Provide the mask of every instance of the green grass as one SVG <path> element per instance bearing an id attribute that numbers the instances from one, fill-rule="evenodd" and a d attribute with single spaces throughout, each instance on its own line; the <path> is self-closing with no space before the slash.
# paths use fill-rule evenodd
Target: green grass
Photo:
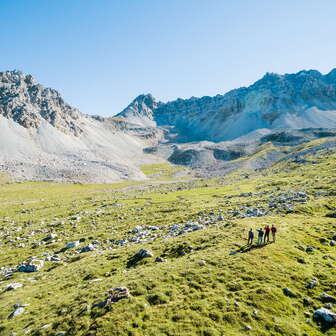
<path id="1" fill-rule="evenodd" d="M 317 163 L 304 165 L 283 161 L 262 172 L 249 172 L 249 179 L 240 171 L 222 178 L 208 180 L 196 179 L 178 182 L 174 177 L 176 167 L 163 164 L 143 167 L 143 172 L 152 178 L 149 182 L 136 183 L 132 182 L 107 185 L 87 185 L 44 183 L 26 183 L 0 185 L 0 266 L 14 266 L 32 256 L 42 257 L 44 253 L 53 254 L 65 246 L 67 242 L 83 238 L 82 246 L 93 240 L 99 240 L 99 250 L 78 255 L 72 249 L 60 254 L 64 263 L 47 261 L 42 269 L 35 273 L 13 273 L 13 278 L 0 283 L 0 292 L 8 283 L 19 282 L 25 286 L 14 291 L 0 293 L 0 335 L 9 335 L 12 331 L 19 335 L 54 335 L 59 331 L 65 331 L 69 335 L 203 335 L 310 336 L 320 335 L 319 326 L 303 314 L 323 306 L 319 298 L 323 291 L 335 296 L 335 252 L 336 247 L 320 242 L 320 238 L 330 239 L 336 233 L 336 220 L 324 216 L 336 208 L 335 189 L 336 173 L 336 155 L 322 151 L 311 157 Z M 275 198 L 289 190 L 308 192 L 308 202 L 295 204 L 295 213 L 286 214 L 280 207 L 262 218 L 235 218 L 232 212 L 244 208 L 268 208 L 269 198 Z M 248 229 L 262 226 L 266 223 L 275 225 L 279 228 L 278 242 L 243 253 L 229 254 L 244 246 Z M 162 228 L 163 236 L 153 241 L 127 246 L 114 246 L 113 241 L 130 236 L 128 231 L 137 225 L 155 225 Z M 168 226 L 194 221 L 201 217 L 215 218 L 222 214 L 224 220 L 214 222 L 202 230 L 168 239 L 164 238 Z M 129 288 L 131 297 L 104 308 L 94 306 L 106 298 L 108 289 L 123 285 Z M 127 267 L 128 259 L 141 248 L 148 248 L 157 256 L 163 256 L 168 262 L 156 263 L 154 258 L 148 258 L 133 267 Z M 7 318 L 16 302 L 29 304 L 23 314 L 10 321 Z M 32 248 L 32 243 L 40 241 L 51 232 L 59 234 L 56 242 Z M 319 280 L 318 286 L 312 290 L 305 289 L 312 276 Z M 282 291 L 285 286 L 297 294 L 297 298 L 287 298 Z M 299 246 L 315 246 L 315 251 L 310 254 L 300 250 Z M 178 251 L 193 246 L 190 253 L 179 255 Z M 311 300 L 309 307 L 302 304 L 305 297 Z M 69 217 L 79 215 L 82 220 L 74 221 Z M 335 329 L 330 329 L 325 335 L 335 335 Z M 305 258 L 305 264 L 298 263 L 298 258 Z M 246 325 L 253 327 L 250 331 L 245 330 Z M 17 247 L 22 241 L 25 247 Z"/>
<path id="2" fill-rule="evenodd" d="M 184 178 L 189 175 L 189 178 L 191 173 L 185 167 L 176 165 L 173 165 L 169 163 L 160 163 L 156 164 L 150 164 L 144 165 L 141 167 L 141 171 L 150 178 L 158 180 L 161 180 L 173 178 L 179 179 L 177 178 Z"/>

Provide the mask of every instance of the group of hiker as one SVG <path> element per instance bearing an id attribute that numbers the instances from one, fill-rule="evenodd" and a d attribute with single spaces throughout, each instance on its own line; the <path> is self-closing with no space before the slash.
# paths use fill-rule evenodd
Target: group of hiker
<path id="1" fill-rule="evenodd" d="M 271 227 L 268 225 L 266 225 L 263 230 L 262 226 L 261 228 L 256 230 L 258 234 L 258 245 L 261 245 L 269 242 L 270 240 L 270 233 L 272 233 L 272 239 L 274 243 L 276 239 L 276 235 L 277 229 L 273 224 Z M 249 233 L 248 234 L 248 245 L 253 245 L 254 235 L 253 229 L 250 229 Z"/>

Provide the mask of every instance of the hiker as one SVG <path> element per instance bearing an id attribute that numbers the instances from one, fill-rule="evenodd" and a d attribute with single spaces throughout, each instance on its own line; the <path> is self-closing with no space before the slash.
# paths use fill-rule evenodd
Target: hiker
<path id="1" fill-rule="evenodd" d="M 271 228 L 273 242 L 275 242 L 276 238 L 276 234 L 277 230 L 275 226 L 273 224 Z"/>
<path id="2" fill-rule="evenodd" d="M 268 243 L 269 241 L 269 237 L 271 229 L 270 229 L 269 225 L 266 225 L 264 229 L 265 231 L 264 239 L 264 243 L 266 243 L 266 238 Z"/>
<path id="3" fill-rule="evenodd" d="M 262 245 L 263 241 L 264 232 L 262 228 L 261 228 L 257 230 L 258 234 L 258 245 Z"/>
<path id="4" fill-rule="evenodd" d="M 248 245 L 252 245 L 253 244 L 254 234 L 252 229 L 251 228 L 248 234 Z"/>

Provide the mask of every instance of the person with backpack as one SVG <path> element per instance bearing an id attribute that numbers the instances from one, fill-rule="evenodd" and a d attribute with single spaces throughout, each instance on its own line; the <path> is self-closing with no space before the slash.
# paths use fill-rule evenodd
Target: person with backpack
<path id="1" fill-rule="evenodd" d="M 273 242 L 275 242 L 276 238 L 276 235 L 277 229 L 273 224 L 271 228 Z"/>
<path id="2" fill-rule="evenodd" d="M 257 228 L 258 236 L 258 245 L 262 245 L 263 241 L 264 232 L 262 228 L 258 229 Z"/>
<path id="3" fill-rule="evenodd" d="M 248 245 L 252 245 L 253 244 L 254 234 L 253 230 L 251 228 L 250 231 L 248 233 Z"/>
<path id="4" fill-rule="evenodd" d="M 264 229 L 265 230 L 264 239 L 264 243 L 266 243 L 266 239 L 268 243 L 269 241 L 269 237 L 271 229 L 270 229 L 269 225 L 266 225 Z"/>

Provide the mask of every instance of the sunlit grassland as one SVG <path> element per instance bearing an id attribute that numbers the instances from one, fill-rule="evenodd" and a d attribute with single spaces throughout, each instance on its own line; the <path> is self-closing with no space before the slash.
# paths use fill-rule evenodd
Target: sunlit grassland
<path id="1" fill-rule="evenodd" d="M 18 237 L 28 238 L 24 247 L 18 247 L 16 242 L 10 244 L 8 237 L 2 236 L 0 243 L 0 266 L 14 266 L 31 256 L 40 256 L 47 252 L 52 254 L 64 247 L 67 242 L 85 238 L 81 246 L 93 239 L 99 240 L 102 248 L 93 252 L 76 254 L 71 250 L 62 253 L 63 263 L 47 262 L 38 273 L 14 273 L 13 278 L 0 283 L 0 291 L 10 282 L 21 282 L 25 287 L 0 294 L 0 334 L 7 335 L 14 331 L 18 335 L 54 335 L 61 330 L 70 335 L 249 335 L 267 336 L 271 335 L 308 336 L 320 335 L 317 324 L 303 314 L 323 306 L 319 299 L 323 292 L 335 295 L 335 259 L 335 247 L 321 242 L 320 238 L 330 239 L 336 230 L 336 220 L 324 216 L 335 208 L 336 155 L 324 152 L 305 159 L 314 160 L 315 164 L 298 164 L 294 162 L 283 161 L 262 172 L 237 172 L 220 179 L 192 179 L 178 182 L 174 176 L 175 166 L 159 165 L 143 168 L 143 172 L 152 179 L 142 182 L 126 182 L 107 185 L 93 185 L 42 183 L 28 183 L 6 184 L 0 186 L 0 218 L 3 229 L 14 241 Z M 135 225 L 156 225 L 164 230 L 170 225 L 196 221 L 201 217 L 220 215 L 225 218 L 201 230 L 168 239 L 161 237 L 145 243 L 116 247 L 110 241 L 124 238 Z M 263 217 L 253 218 L 232 217 L 233 212 L 246 207 L 267 208 L 270 198 L 288 190 L 308 192 L 308 202 L 295 205 L 295 212 L 289 214 L 276 210 Z M 230 254 L 246 244 L 246 233 L 249 228 L 255 229 L 266 224 L 275 224 L 279 230 L 277 242 L 244 253 Z M 132 296 L 106 308 L 99 308 L 94 305 L 104 300 L 108 289 L 118 286 L 127 286 Z M 163 256 L 168 261 L 156 264 L 155 258 L 149 258 L 133 267 L 127 267 L 127 260 L 141 248 L 148 248 L 155 256 Z M 31 243 L 42 239 L 51 232 L 58 233 L 58 240 L 33 249 Z M 7 319 L 17 301 L 28 305 L 23 314 L 12 320 Z M 182 256 L 175 256 L 174 249 L 180 245 L 193 247 L 192 252 Z M 319 286 L 309 291 L 305 286 L 313 277 L 319 278 Z M 292 298 L 286 297 L 281 290 L 285 287 L 290 288 L 298 297 Z M 315 251 L 309 255 L 298 246 L 315 246 Z M 309 307 L 302 304 L 305 297 L 312 299 Z M 81 216 L 79 221 L 71 221 L 71 216 Z M 330 329 L 325 335 L 335 335 L 335 329 Z M 299 263 L 298 258 L 303 258 L 306 263 Z"/>

